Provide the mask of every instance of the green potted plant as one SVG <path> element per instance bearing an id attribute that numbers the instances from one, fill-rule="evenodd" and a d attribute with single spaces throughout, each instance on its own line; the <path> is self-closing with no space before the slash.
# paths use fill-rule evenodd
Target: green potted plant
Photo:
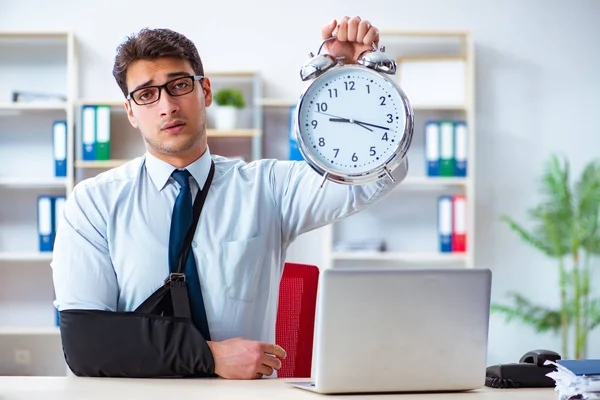
<path id="1" fill-rule="evenodd" d="M 556 261 L 559 279 L 558 286 L 560 305 L 558 309 L 552 309 L 535 303 L 521 294 L 515 292 L 508 294 L 512 304 L 492 304 L 492 312 L 503 314 L 508 321 L 516 320 L 531 326 L 538 332 L 548 332 L 561 335 L 561 354 L 563 358 L 585 358 L 587 341 L 589 333 L 600 324 L 600 297 L 592 297 L 590 278 L 594 262 L 593 256 L 600 254 L 600 160 L 594 160 L 586 165 L 577 181 L 571 183 L 570 164 L 565 158 L 553 155 L 547 164 L 541 180 L 542 201 L 528 212 L 532 224 L 531 228 L 527 229 L 508 216 L 502 216 L 502 220 L 526 243 L 534 247 Z"/>
<path id="2" fill-rule="evenodd" d="M 215 128 L 222 130 L 235 129 L 238 124 L 238 120 L 239 110 L 245 107 L 246 103 L 244 99 L 243 94 L 240 90 L 233 88 L 225 88 L 215 92 L 213 95 L 213 99 L 217 106 L 215 118 Z"/>

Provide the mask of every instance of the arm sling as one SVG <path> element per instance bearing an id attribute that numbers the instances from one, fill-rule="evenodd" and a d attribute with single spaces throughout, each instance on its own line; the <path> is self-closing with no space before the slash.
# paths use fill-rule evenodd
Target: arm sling
<path id="1" fill-rule="evenodd" d="M 211 168 L 204 187 L 197 195 L 193 205 L 193 221 L 185 237 L 176 272 L 170 273 L 163 285 L 150 296 L 133 312 L 69 309 L 60 312 L 60 327 L 62 344 L 66 362 L 76 376 L 112 377 L 145 377 L 149 378 L 214 376 L 214 359 L 205 339 L 192 322 L 187 290 L 183 268 L 188 257 L 198 221 L 214 175 L 215 164 L 211 161 Z"/>

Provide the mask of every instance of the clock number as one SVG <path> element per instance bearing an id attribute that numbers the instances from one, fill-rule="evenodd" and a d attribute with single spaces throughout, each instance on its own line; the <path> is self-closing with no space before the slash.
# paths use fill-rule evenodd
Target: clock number
<path id="1" fill-rule="evenodd" d="M 380 105 L 382 106 L 386 105 L 385 100 L 387 99 L 383 96 L 379 96 L 381 97 L 379 98 L 381 101 Z"/>
<path id="2" fill-rule="evenodd" d="M 329 93 L 329 96 L 330 98 L 335 97 L 337 98 L 338 96 L 338 90 L 336 89 L 328 89 Z"/>
<path id="3" fill-rule="evenodd" d="M 358 158 L 355 152 L 352 156 L 352 161 L 354 162 L 358 161 Z"/>
<path id="4" fill-rule="evenodd" d="M 339 149 L 333 149 L 335 152 L 334 158 L 337 158 L 339 151 Z"/>
<path id="5" fill-rule="evenodd" d="M 316 128 L 318 124 L 318 121 L 316 120 L 312 120 L 311 123 L 313 128 Z"/>
<path id="6" fill-rule="evenodd" d="M 320 137 L 319 140 L 319 146 L 321 147 L 325 146 L 325 139 L 322 137 Z"/>
<path id="7" fill-rule="evenodd" d="M 345 86 L 345 88 L 348 92 L 348 90 L 352 91 L 355 90 L 354 85 L 355 87 L 355 83 L 354 81 L 350 81 L 348 82 L 344 82 Z"/>
<path id="8" fill-rule="evenodd" d="M 388 123 L 392 123 L 393 121 L 393 115 L 391 114 L 387 114 L 388 119 L 387 120 Z"/>
<path id="9" fill-rule="evenodd" d="M 385 133 L 384 134 L 381 140 L 389 141 L 388 140 L 387 132 Z"/>
<path id="10" fill-rule="evenodd" d="M 327 111 L 327 103 L 323 102 L 324 103 L 317 103 L 317 106 L 318 112 L 323 112 Z"/>
<path id="11" fill-rule="evenodd" d="M 375 156 L 376 154 L 375 146 L 371 146 L 370 149 L 370 154 L 371 156 Z"/>
<path id="12" fill-rule="evenodd" d="M 367 93 L 370 94 L 370 85 L 368 84 L 366 85 L 367 89 Z"/>

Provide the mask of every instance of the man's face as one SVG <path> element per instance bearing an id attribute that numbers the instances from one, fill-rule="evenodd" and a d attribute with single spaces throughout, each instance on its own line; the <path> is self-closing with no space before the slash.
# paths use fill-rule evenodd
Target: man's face
<path id="1" fill-rule="evenodd" d="M 169 157 L 185 157 L 199 151 L 203 152 L 206 146 L 206 107 L 212 103 L 212 93 L 209 80 L 205 78 L 201 81 L 194 81 L 194 91 L 177 97 L 169 95 L 163 87 L 158 102 L 147 105 L 138 105 L 132 100 L 125 103 L 130 123 L 141 132 L 150 152 L 157 156 L 163 155 Z M 132 63 L 127 70 L 126 81 L 129 92 L 144 87 L 164 84 L 180 77 L 195 75 L 191 65 L 188 61 L 176 58 L 161 58 L 154 60 L 139 60 Z"/>

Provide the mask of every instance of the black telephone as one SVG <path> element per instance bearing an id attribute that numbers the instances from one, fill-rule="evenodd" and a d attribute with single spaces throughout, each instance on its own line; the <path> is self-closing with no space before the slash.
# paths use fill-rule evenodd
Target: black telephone
<path id="1" fill-rule="evenodd" d="M 551 365 L 543 365 L 546 360 L 555 361 L 560 360 L 561 356 L 557 353 L 553 351 L 540 349 L 527 352 L 520 358 L 519 363 L 512 363 L 489 366 L 486 370 L 486 378 L 485 385 L 489 387 L 498 388 L 544 387 L 555 387 L 554 380 L 546 376 L 547 373 L 555 371 L 555 367 Z"/>

